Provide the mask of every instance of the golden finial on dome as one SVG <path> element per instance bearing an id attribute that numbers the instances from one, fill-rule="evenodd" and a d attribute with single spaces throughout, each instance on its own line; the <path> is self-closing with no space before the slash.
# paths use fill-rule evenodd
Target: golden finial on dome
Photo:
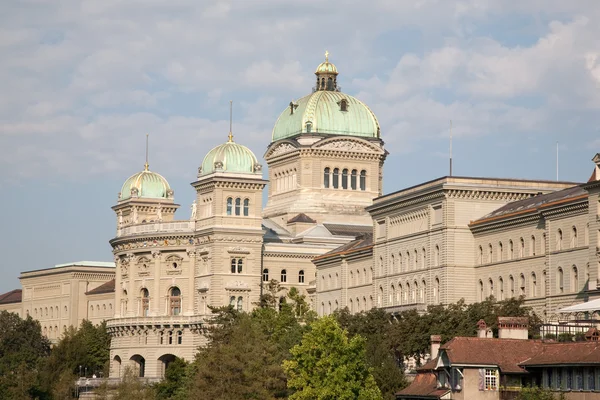
<path id="1" fill-rule="evenodd" d="M 228 138 L 228 142 L 233 142 L 232 127 L 232 100 L 230 100 L 230 128 Z"/>
<path id="2" fill-rule="evenodd" d="M 328 60 L 329 52 L 326 50 L 325 52 L 326 62 L 330 62 Z"/>
<path id="3" fill-rule="evenodd" d="M 148 141 L 149 135 L 150 134 L 146 133 L 146 160 L 144 166 L 144 171 L 149 171 L 148 154 Z"/>

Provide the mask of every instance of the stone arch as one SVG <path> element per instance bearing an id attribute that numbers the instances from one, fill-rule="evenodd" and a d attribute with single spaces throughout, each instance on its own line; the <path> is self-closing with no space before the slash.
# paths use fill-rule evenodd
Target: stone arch
<path id="1" fill-rule="evenodd" d="M 145 371 L 146 361 L 144 357 L 138 354 L 134 354 L 130 359 L 131 364 L 134 369 L 136 376 L 140 377 L 144 377 L 145 375 Z"/>
<path id="2" fill-rule="evenodd" d="M 112 360 L 111 364 L 112 368 L 112 372 L 111 377 L 115 377 L 117 378 L 121 376 L 121 366 L 122 362 L 120 356 L 116 355 L 115 355 Z"/>
<path id="3" fill-rule="evenodd" d="M 169 353 L 165 354 L 164 354 L 158 358 L 159 363 L 160 367 L 160 374 L 161 378 L 165 376 L 166 369 L 167 369 L 169 365 L 177 359 L 178 358 L 174 355 Z"/>

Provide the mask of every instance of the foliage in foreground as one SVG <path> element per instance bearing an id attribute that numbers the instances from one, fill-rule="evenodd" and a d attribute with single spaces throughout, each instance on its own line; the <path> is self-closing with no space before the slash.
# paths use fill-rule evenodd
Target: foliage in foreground
<path id="1" fill-rule="evenodd" d="M 543 389 L 538 387 L 531 388 L 525 388 L 520 392 L 516 399 L 517 400 L 563 400 L 566 398 L 564 393 L 557 394 L 547 389 Z"/>

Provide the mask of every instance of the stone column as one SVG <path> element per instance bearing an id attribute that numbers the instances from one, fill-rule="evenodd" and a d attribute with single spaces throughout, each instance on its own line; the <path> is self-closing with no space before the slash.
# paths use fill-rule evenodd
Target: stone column
<path id="1" fill-rule="evenodd" d="M 134 293 L 134 285 L 135 283 L 133 278 L 134 270 L 133 265 L 135 256 L 132 254 L 128 254 L 127 259 L 128 257 L 128 299 L 127 316 L 136 316 L 136 310 L 135 299 L 136 295 Z"/>
<path id="2" fill-rule="evenodd" d="M 153 316 L 157 316 L 160 315 L 161 298 L 162 298 L 160 291 L 160 281 L 161 251 L 155 250 L 151 253 L 154 260 L 153 287 L 153 292 L 151 295 L 151 311 Z"/>
<path id="3" fill-rule="evenodd" d="M 186 314 L 190 315 L 194 315 L 195 290 L 195 278 L 196 258 L 196 254 L 195 250 L 191 249 L 187 251 L 189 261 L 188 282 L 187 308 Z"/>
<path id="4" fill-rule="evenodd" d="M 117 318 L 121 316 L 121 295 L 122 291 L 121 286 L 122 279 L 121 276 L 121 272 L 120 257 L 116 256 L 114 257 L 115 267 L 115 301 L 114 308 L 113 317 Z"/>

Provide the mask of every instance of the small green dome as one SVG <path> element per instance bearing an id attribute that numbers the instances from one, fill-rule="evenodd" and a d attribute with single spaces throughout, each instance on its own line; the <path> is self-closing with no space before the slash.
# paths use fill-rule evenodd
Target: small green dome
<path id="1" fill-rule="evenodd" d="M 333 135 L 354 136 L 370 138 L 380 138 L 380 128 L 377 118 L 370 108 L 359 100 L 351 96 L 335 90 L 318 90 L 292 103 L 281 113 L 272 131 L 272 142 L 300 135 L 310 133 L 318 135 Z"/>
<path id="2" fill-rule="evenodd" d="M 214 148 L 205 156 L 199 171 L 199 175 L 206 175 L 215 172 L 250 173 L 262 175 L 262 168 L 253 152 L 245 146 L 235 143 L 230 135 L 229 141 Z"/>
<path id="3" fill-rule="evenodd" d="M 173 197 L 173 193 L 167 181 L 164 177 L 157 173 L 149 171 L 146 164 L 145 170 L 135 174 L 128 178 L 123 185 L 119 196 L 119 200 L 126 200 L 132 197 L 155 199 L 168 199 Z"/>

